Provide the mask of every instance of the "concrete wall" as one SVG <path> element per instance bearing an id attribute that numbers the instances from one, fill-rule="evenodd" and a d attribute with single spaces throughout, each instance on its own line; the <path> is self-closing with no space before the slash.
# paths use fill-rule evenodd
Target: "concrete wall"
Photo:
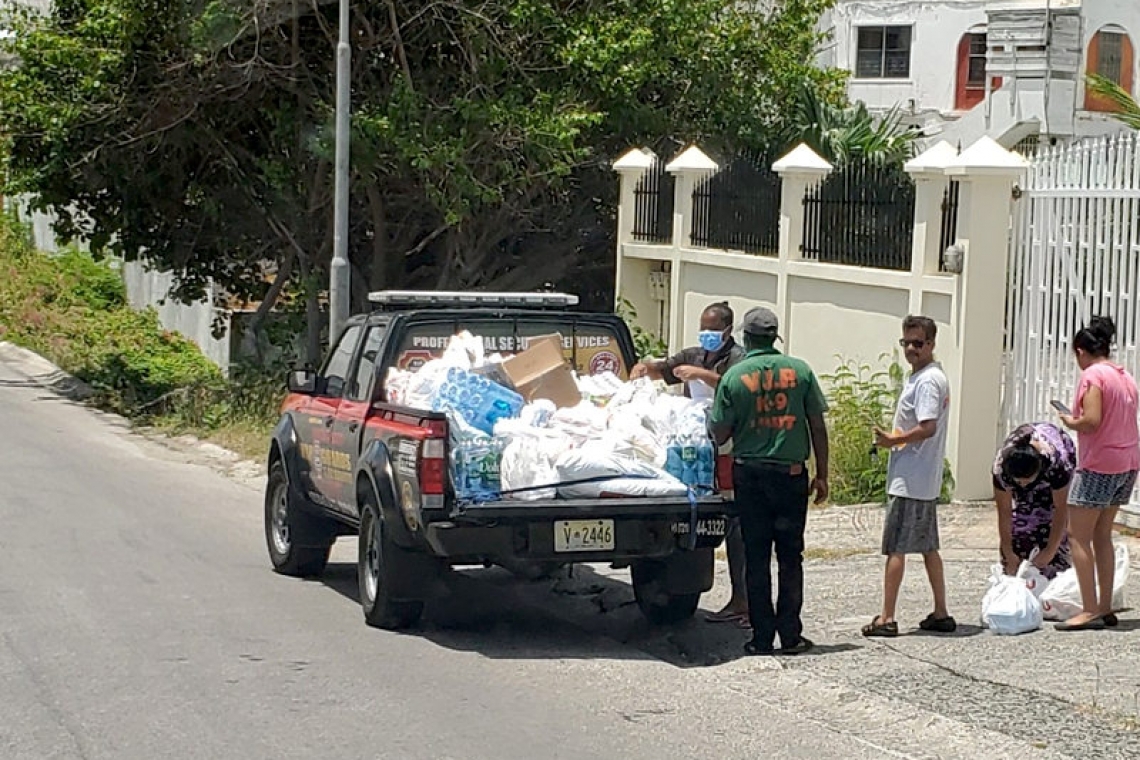
<path id="1" fill-rule="evenodd" d="M 228 370 L 231 359 L 231 343 L 228 335 L 216 339 L 212 333 L 215 319 L 221 312 L 212 306 L 215 294 L 212 286 L 204 300 L 185 305 L 167 297 L 174 282 L 173 274 L 148 270 L 142 262 L 135 261 L 123 263 L 122 271 L 130 305 L 139 310 L 152 307 L 157 311 L 160 323 L 165 329 L 180 333 L 198 345 L 204 355 L 224 370 Z M 229 319 L 225 317 L 224 325 L 228 331 Z"/>
<path id="2" fill-rule="evenodd" d="M 902 357 L 898 346 L 903 318 L 909 314 L 926 314 L 938 324 L 936 356 L 947 372 L 953 390 L 947 454 L 958 482 L 956 497 L 969 499 L 988 498 L 992 492 L 988 472 L 1000 433 L 1006 276 L 1012 184 L 1024 168 L 1022 161 L 991 142 L 960 156 L 950 145 L 940 145 L 910 167 L 916 179 L 913 256 L 910 272 L 824 263 L 803 258 L 800 249 L 804 219 L 803 192 L 824 174 L 826 164 L 803 146 L 793 153 L 806 163 L 783 166 L 780 249 L 775 257 L 699 247 L 691 242 L 692 188 L 709 171 L 703 155 L 669 165 L 676 178 L 674 234 L 670 244 L 650 244 L 634 241 L 630 226 L 619 226 L 618 262 L 618 297 L 634 302 L 640 326 L 666 338 L 671 352 L 696 344 L 700 313 L 710 303 L 727 300 L 739 316 L 756 305 L 768 306 L 780 316 L 784 351 L 807 360 L 818 374 L 829 374 L 848 359 L 882 369 Z M 967 265 L 960 274 L 939 271 L 943 193 L 955 160 L 981 159 L 957 176 L 962 185 L 957 242 L 965 248 Z M 631 203 L 639 174 L 627 167 L 620 170 L 623 202 Z M 652 272 L 670 272 L 669 292 L 655 295 L 648 282 Z M 633 206 L 620 210 L 618 219 L 629 219 Z M 932 165 L 935 154 L 949 169 Z"/>

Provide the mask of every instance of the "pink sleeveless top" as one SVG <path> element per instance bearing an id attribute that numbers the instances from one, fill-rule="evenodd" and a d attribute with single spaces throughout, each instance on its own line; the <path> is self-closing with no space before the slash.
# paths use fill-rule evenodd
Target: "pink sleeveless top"
<path id="1" fill-rule="evenodd" d="M 1138 393 L 1136 381 L 1124 368 L 1109 362 L 1101 362 L 1092 365 L 1082 372 L 1076 393 L 1073 415 L 1080 417 L 1083 408 L 1082 402 L 1090 387 L 1095 386 L 1100 389 L 1102 410 L 1101 423 L 1096 432 L 1078 433 L 1078 468 L 1102 474 L 1116 474 L 1140 469 L 1140 432 L 1137 421 L 1138 407 Z"/>

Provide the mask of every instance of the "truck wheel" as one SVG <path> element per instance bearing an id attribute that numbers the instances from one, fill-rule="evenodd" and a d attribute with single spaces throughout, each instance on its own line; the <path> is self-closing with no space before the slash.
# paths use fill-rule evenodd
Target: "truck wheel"
<path id="1" fill-rule="evenodd" d="M 671 594 L 666 591 L 663 582 L 665 574 L 665 564 L 659 561 L 643 560 L 631 565 L 631 576 L 635 598 L 639 608 L 645 617 L 653 624 L 668 624 L 675 623 L 691 618 L 699 605 L 700 593 Z"/>
<path id="2" fill-rule="evenodd" d="M 409 627 L 421 617 L 424 607 L 423 600 L 395 600 L 391 598 L 392 580 L 398 570 L 401 554 L 407 552 L 395 544 L 387 535 L 379 509 L 376 505 L 374 497 L 368 497 L 363 504 L 359 541 L 358 574 L 360 598 L 366 623 L 371 626 L 391 630 Z"/>
<path id="3" fill-rule="evenodd" d="M 271 562 L 275 571 L 285 575 L 300 577 L 317 577 L 325 570 L 332 546 L 322 534 L 319 539 L 320 544 L 316 546 L 303 545 L 312 540 L 320 518 L 300 512 L 291 494 L 283 462 L 277 459 L 271 467 L 268 478 L 265 501 L 265 534 Z"/>

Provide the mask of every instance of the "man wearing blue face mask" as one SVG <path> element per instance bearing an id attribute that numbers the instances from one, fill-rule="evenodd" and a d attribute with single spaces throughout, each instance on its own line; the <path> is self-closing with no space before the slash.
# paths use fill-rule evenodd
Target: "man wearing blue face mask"
<path id="1" fill-rule="evenodd" d="M 631 379 L 646 377 L 672 385 L 685 383 L 685 396 L 698 400 L 712 400 L 721 377 L 728 369 L 745 357 L 746 351 L 732 339 L 734 313 L 726 301 L 709 305 L 702 313 L 700 321 L 699 345 L 684 349 L 672 357 L 662 360 L 649 360 L 636 364 L 630 371 Z M 748 600 L 745 579 L 745 562 L 743 538 L 738 517 L 729 521 L 726 545 L 732 591 L 730 600 L 724 608 L 708 616 L 709 622 L 736 624 L 743 628 L 748 628 Z"/>
<path id="2" fill-rule="evenodd" d="M 670 385 L 685 383 L 685 396 L 699 400 L 712 399 L 721 377 L 726 370 L 744 357 L 745 351 L 732 338 L 734 313 L 726 301 L 710 305 L 702 312 L 698 337 L 699 345 L 687 348 L 664 360 L 646 360 L 635 365 L 630 372 L 631 379 L 646 377 L 656 380 L 663 380 Z"/>

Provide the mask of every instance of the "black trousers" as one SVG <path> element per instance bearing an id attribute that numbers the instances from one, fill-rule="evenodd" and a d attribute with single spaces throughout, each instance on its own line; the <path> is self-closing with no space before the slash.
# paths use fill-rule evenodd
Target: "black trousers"
<path id="1" fill-rule="evenodd" d="M 739 459 L 734 467 L 734 488 L 736 505 L 740 518 L 746 557 L 746 576 L 753 641 L 762 646 L 773 646 L 776 634 L 780 637 L 781 646 L 793 646 L 802 636 L 801 614 L 803 602 L 803 555 L 810 483 L 805 469 L 801 465 L 797 474 L 791 474 L 791 467 L 779 468 Z M 774 547 L 778 569 L 778 591 L 776 604 L 773 609 L 771 559 Z"/>

